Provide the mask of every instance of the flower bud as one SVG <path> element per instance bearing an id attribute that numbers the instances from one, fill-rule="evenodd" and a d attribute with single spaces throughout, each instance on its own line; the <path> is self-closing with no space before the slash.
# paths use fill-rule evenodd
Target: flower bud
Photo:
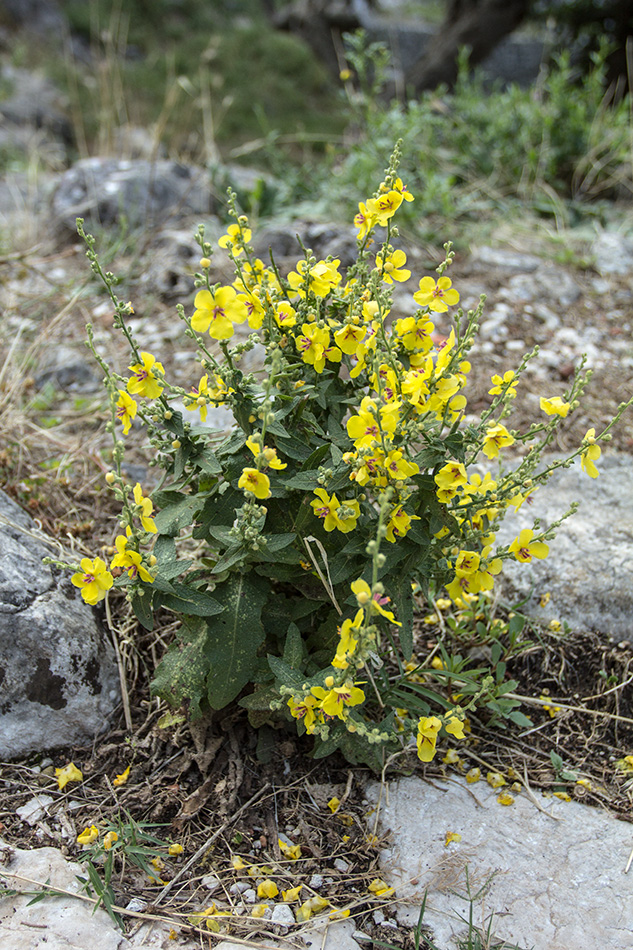
<path id="1" fill-rule="evenodd" d="M 177 449 L 176 450 L 180 448 L 182 443 L 179 439 L 174 439 L 171 444 L 173 449 Z"/>
<path id="2" fill-rule="evenodd" d="M 326 677 L 325 682 L 325 686 L 329 689 L 331 689 L 334 685 L 334 677 L 330 675 L 330 676 Z"/>
<path id="3" fill-rule="evenodd" d="M 163 417 L 165 421 L 167 421 L 171 420 L 173 416 L 173 412 L 170 410 L 166 410 Z"/>
<path id="4" fill-rule="evenodd" d="M 199 266 L 203 269 L 208 269 L 211 265 L 211 260 L 206 257 L 202 257 L 199 262 Z"/>
<path id="5" fill-rule="evenodd" d="M 105 480 L 108 485 L 112 485 L 115 481 L 116 480 L 116 476 L 114 472 L 113 471 L 109 471 L 105 476 Z"/>

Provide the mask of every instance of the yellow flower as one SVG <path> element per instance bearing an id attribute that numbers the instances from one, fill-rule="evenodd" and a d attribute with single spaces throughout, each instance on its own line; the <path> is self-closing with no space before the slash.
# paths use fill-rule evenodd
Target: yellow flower
<path id="1" fill-rule="evenodd" d="M 376 267 L 381 273 L 383 281 L 390 284 L 395 281 L 400 282 L 404 282 L 410 278 L 411 272 L 403 266 L 406 262 L 406 254 L 401 250 L 396 250 L 390 253 L 376 255 Z"/>
<path id="2" fill-rule="evenodd" d="M 83 774 L 72 762 L 63 767 L 55 769 L 55 776 L 58 782 L 58 786 L 59 790 L 63 790 L 68 783 L 73 782 L 79 782 L 83 781 Z"/>
<path id="3" fill-rule="evenodd" d="M 218 288 L 214 293 L 206 289 L 200 290 L 194 299 L 195 311 L 191 319 L 191 326 L 197 332 L 208 332 L 211 338 L 218 340 L 229 339 L 233 334 L 233 323 L 243 323 L 247 316 L 247 311 L 244 301 L 238 298 L 237 292 L 233 287 L 226 286 Z"/>
<path id="4" fill-rule="evenodd" d="M 110 564 L 110 569 L 119 568 L 123 568 L 131 579 L 134 580 L 139 577 L 144 581 L 151 583 L 154 581 L 154 577 L 149 573 L 142 563 L 142 558 L 140 554 L 132 549 L 128 549 L 129 538 L 119 535 L 115 540 L 115 546 L 118 552 L 113 558 Z"/>
<path id="5" fill-rule="evenodd" d="M 348 682 L 340 686 L 327 689 L 318 686 L 312 687 L 311 692 L 316 698 L 324 715 L 344 720 L 348 714 L 348 707 L 360 704 L 365 701 L 365 695 L 362 689 Z"/>
<path id="6" fill-rule="evenodd" d="M 452 716 L 444 726 L 446 732 L 458 739 L 465 739 L 463 721 L 456 716 Z"/>
<path id="7" fill-rule="evenodd" d="M 116 775 L 113 781 L 113 786 L 120 787 L 126 784 L 128 780 L 131 766 L 128 765 L 124 771 L 120 774 Z"/>
<path id="8" fill-rule="evenodd" d="M 275 306 L 274 318 L 278 326 L 283 329 L 292 327 L 296 325 L 296 311 L 288 302 L 284 301 Z"/>
<path id="9" fill-rule="evenodd" d="M 539 402 L 541 410 L 545 412 L 548 415 L 558 415 L 564 418 L 568 413 L 570 408 L 570 404 L 564 401 L 559 397 L 555 397 L 549 398 L 541 397 Z"/>
<path id="10" fill-rule="evenodd" d="M 456 489 L 463 486 L 467 483 L 467 475 L 466 470 L 463 464 L 458 462 L 448 462 L 437 473 L 434 477 L 434 480 L 440 490 L 455 493 Z"/>
<path id="11" fill-rule="evenodd" d="M 335 529 L 343 533 L 348 533 L 356 527 L 357 520 L 360 515 L 360 509 L 359 502 L 355 500 L 345 500 L 342 504 L 334 493 L 331 498 L 324 489 L 318 488 L 313 491 L 318 498 L 310 502 L 316 516 L 322 520 L 324 528 L 328 533 Z"/>
<path id="12" fill-rule="evenodd" d="M 245 491 L 252 492 L 259 500 L 264 500 L 270 497 L 271 493 L 270 488 L 270 482 L 267 476 L 263 473 L 254 468 L 247 467 L 243 469 L 242 473 L 238 481 L 238 487 Z"/>
<path id="13" fill-rule="evenodd" d="M 446 312 L 449 306 L 459 303 L 460 295 L 452 286 L 452 281 L 446 277 L 440 277 L 437 282 L 431 276 L 425 276 L 419 282 L 419 289 L 413 296 L 414 301 L 421 307 L 427 306 L 432 312 Z"/>
<path id="14" fill-rule="evenodd" d="M 377 613 L 383 616 L 395 625 L 401 626 L 400 622 L 396 621 L 393 612 L 389 611 L 384 608 L 384 604 L 389 603 L 390 599 L 381 595 L 377 592 L 373 593 L 367 582 L 360 578 L 351 583 L 350 587 L 356 598 L 359 607 L 369 606 L 371 613 Z"/>
<path id="15" fill-rule="evenodd" d="M 212 397 L 213 394 L 209 391 L 208 384 L 208 375 L 205 374 L 200 380 L 197 387 L 195 385 L 186 396 L 184 404 L 186 410 L 191 411 L 199 409 L 201 421 L 205 422 L 207 415 L 207 399 Z"/>
<path id="16" fill-rule="evenodd" d="M 367 208 L 371 216 L 380 227 L 386 227 L 389 220 L 396 212 L 403 200 L 403 194 L 393 189 L 375 198 L 368 199 Z"/>
<path id="17" fill-rule="evenodd" d="M 82 597 L 86 603 L 93 606 L 105 598 L 106 592 L 112 587 L 114 579 L 111 573 L 107 570 L 105 562 L 99 556 L 93 560 L 84 557 L 80 562 L 81 571 L 72 575 L 71 582 L 74 586 L 80 588 Z"/>
<path id="18" fill-rule="evenodd" d="M 339 284 L 342 278 L 338 270 L 341 261 L 338 259 L 327 262 L 319 261 L 309 269 L 306 260 L 298 261 L 297 270 L 289 273 L 287 279 L 290 286 L 300 297 L 306 297 L 306 288 L 317 296 L 323 298 L 335 287 Z"/>
<path id="19" fill-rule="evenodd" d="M 490 459 L 498 457 L 500 449 L 514 444 L 515 439 L 502 424 L 498 423 L 488 427 L 484 438 L 482 450 L 485 455 Z"/>
<path id="20" fill-rule="evenodd" d="M 598 477 L 599 473 L 594 463 L 601 455 L 601 448 L 595 442 L 595 428 L 591 427 L 587 432 L 584 438 L 583 443 L 584 448 L 581 454 L 581 469 L 592 478 Z"/>
<path id="21" fill-rule="evenodd" d="M 149 399 L 158 398 L 163 391 L 164 387 L 162 383 L 155 374 L 157 370 L 162 375 L 164 375 L 164 368 L 161 362 L 156 361 L 155 357 L 146 352 L 140 352 L 141 362 L 128 367 L 133 374 L 126 384 L 128 393 L 142 396 Z"/>
<path id="22" fill-rule="evenodd" d="M 363 201 L 358 204 L 359 210 L 354 218 L 354 224 L 359 230 L 357 236 L 357 241 L 362 241 L 376 222 L 375 216 L 369 209 Z"/>
<path id="23" fill-rule="evenodd" d="M 509 552 L 514 554 L 515 558 L 522 563 L 527 563 L 531 561 L 533 557 L 540 559 L 548 557 L 549 549 L 548 545 L 541 541 L 532 541 L 534 534 L 533 529 L 524 529 L 509 547 Z"/>
<path id="24" fill-rule="evenodd" d="M 491 377 L 491 381 L 494 386 L 487 392 L 493 396 L 502 393 L 508 398 L 514 398 L 516 395 L 516 388 L 518 382 L 513 371 L 506 371 L 502 377 L 496 374 Z"/>
<path id="25" fill-rule="evenodd" d="M 222 236 L 218 242 L 219 247 L 228 249 L 230 254 L 234 257 L 238 256 L 242 253 L 244 244 L 247 244 L 251 238 L 251 231 L 246 227 L 242 229 L 239 224 L 231 224 L 227 229 L 227 234 Z"/>
<path id="26" fill-rule="evenodd" d="M 132 421 L 135 417 L 137 413 L 137 405 L 135 400 L 123 390 L 117 390 L 119 397 L 115 405 L 116 416 L 123 426 L 123 433 L 127 435 L 131 427 Z"/>
<path id="27" fill-rule="evenodd" d="M 151 500 L 143 495 L 141 485 L 137 482 L 133 490 L 133 495 L 135 503 L 138 509 L 138 516 L 144 530 L 149 533 L 156 533 L 157 529 L 154 521 L 152 517 L 153 511 L 153 506 Z"/>
<path id="28" fill-rule="evenodd" d="M 82 833 L 77 838 L 77 843 L 83 845 L 89 845 L 98 839 L 99 833 L 97 826 L 93 824 L 90 827 L 86 827 Z"/>
<path id="29" fill-rule="evenodd" d="M 441 727 L 441 720 L 434 716 L 420 718 L 418 725 L 417 744 L 418 756 L 422 762 L 430 762 L 435 757 L 437 737 Z"/>

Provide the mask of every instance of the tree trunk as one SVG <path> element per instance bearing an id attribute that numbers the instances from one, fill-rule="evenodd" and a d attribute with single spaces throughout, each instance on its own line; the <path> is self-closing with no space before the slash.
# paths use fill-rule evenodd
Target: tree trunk
<path id="1" fill-rule="evenodd" d="M 405 86 L 416 93 L 445 84 L 451 88 L 457 79 L 459 49 L 465 46 L 470 47 L 470 64 L 475 65 L 484 60 L 497 44 L 515 29 L 525 17 L 529 9 L 531 0 L 450 0 L 446 18 L 437 35 L 429 45 L 429 49 L 405 74 Z"/>
<path id="2" fill-rule="evenodd" d="M 296 0 L 273 15 L 272 22 L 277 28 L 289 31 L 303 39 L 334 76 L 338 77 L 343 62 L 339 60 L 339 54 L 343 49 L 342 34 L 356 30 L 361 26 L 356 3 L 352 0 Z"/>

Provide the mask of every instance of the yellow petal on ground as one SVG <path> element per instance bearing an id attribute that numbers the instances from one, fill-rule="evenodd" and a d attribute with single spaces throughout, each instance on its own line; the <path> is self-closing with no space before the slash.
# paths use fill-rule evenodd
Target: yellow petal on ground
<path id="1" fill-rule="evenodd" d="M 263 918 L 268 908 L 267 904 L 262 903 L 254 905 L 251 911 L 251 916 L 255 918 Z"/>
<path id="2" fill-rule="evenodd" d="M 394 889 L 388 885 L 380 878 L 377 878 L 372 881 L 368 887 L 368 891 L 372 893 L 377 897 L 386 897 L 394 894 Z"/>
<path id="3" fill-rule="evenodd" d="M 454 842 L 458 843 L 463 839 L 460 833 L 448 831 L 445 838 L 445 847 L 449 847 L 450 843 Z"/>
<path id="4" fill-rule="evenodd" d="M 176 856 L 182 854 L 184 850 L 183 846 L 179 844 L 171 844 L 168 849 L 168 854 L 171 856 Z"/>
<path id="5" fill-rule="evenodd" d="M 333 815 L 337 812 L 340 806 L 340 800 L 336 797 L 332 797 L 328 802 L 328 807 Z"/>
<path id="6" fill-rule="evenodd" d="M 505 780 L 501 774 L 497 772 L 489 771 L 487 775 L 486 779 L 489 785 L 493 788 L 498 788 L 503 786 L 507 784 Z"/>
<path id="7" fill-rule="evenodd" d="M 281 839 L 278 839 L 278 844 L 282 855 L 292 861 L 298 860 L 301 856 L 301 847 L 299 844 L 293 845 L 289 844 Z"/>
<path id="8" fill-rule="evenodd" d="M 121 774 L 116 775 L 113 781 L 113 785 L 117 788 L 126 784 L 128 780 L 131 766 L 128 766 Z"/>
<path id="9" fill-rule="evenodd" d="M 478 767 L 474 767 L 466 773 L 466 779 L 467 783 L 471 784 L 477 782 L 481 779 L 481 771 Z"/>
<path id="10" fill-rule="evenodd" d="M 302 884 L 284 891 L 282 891 L 282 900 L 285 902 L 292 902 L 298 900 L 301 891 L 303 886 Z"/>
<path id="11" fill-rule="evenodd" d="M 266 898 L 273 899 L 280 893 L 277 885 L 274 881 L 267 879 L 260 882 L 257 887 L 257 898 Z"/>
<path id="12" fill-rule="evenodd" d="M 86 827 L 82 833 L 77 837 L 77 843 L 84 845 L 89 845 L 98 839 L 99 833 L 97 826 L 93 824 L 89 827 Z"/>
<path id="13" fill-rule="evenodd" d="M 79 782 L 83 781 L 83 776 L 81 771 L 72 762 L 61 768 L 55 768 L 55 776 L 58 782 L 58 787 L 62 791 L 69 782 Z"/>
<path id="14" fill-rule="evenodd" d="M 497 797 L 497 802 L 501 805 L 505 806 L 509 806 L 513 805 L 515 800 L 512 795 L 507 792 L 501 792 Z"/>
<path id="15" fill-rule="evenodd" d="M 110 850 L 114 844 L 115 844 L 119 837 L 117 833 L 113 831 L 111 831 L 106 834 L 104 838 L 103 845 L 105 850 Z"/>

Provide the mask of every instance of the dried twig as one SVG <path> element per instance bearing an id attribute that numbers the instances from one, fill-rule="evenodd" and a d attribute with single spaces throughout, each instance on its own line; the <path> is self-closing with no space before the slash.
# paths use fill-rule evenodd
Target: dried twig
<path id="1" fill-rule="evenodd" d="M 167 883 L 153 902 L 155 906 L 161 903 L 174 886 L 184 875 L 189 869 L 199 862 L 206 852 L 210 849 L 213 844 L 238 817 L 240 814 L 246 810 L 271 787 L 270 782 L 266 782 L 260 789 L 229 818 L 210 836 L 189 860 L 171 880 Z"/>

